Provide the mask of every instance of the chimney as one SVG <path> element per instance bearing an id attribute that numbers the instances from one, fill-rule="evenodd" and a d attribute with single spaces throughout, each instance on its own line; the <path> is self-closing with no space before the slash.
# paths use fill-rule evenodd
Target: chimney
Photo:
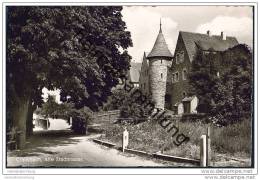
<path id="1" fill-rule="evenodd" d="M 222 40 L 226 40 L 226 34 L 223 30 L 221 33 L 221 36 Z"/>
<path id="2" fill-rule="evenodd" d="M 211 33 L 209 29 L 207 32 L 207 34 L 210 38 L 212 34 Z"/>

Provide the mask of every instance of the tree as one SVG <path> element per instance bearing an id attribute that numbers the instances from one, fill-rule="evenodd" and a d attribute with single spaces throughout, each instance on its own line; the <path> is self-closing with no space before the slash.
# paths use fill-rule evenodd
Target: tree
<path id="1" fill-rule="evenodd" d="M 253 82 L 252 59 L 252 53 L 249 48 L 245 45 L 241 44 L 225 51 L 222 55 L 223 65 L 229 68 L 224 68 L 215 92 L 213 108 L 213 114 L 221 116 L 218 121 L 221 125 L 225 125 L 243 120 L 245 118 L 251 118 L 253 101 L 252 95 L 253 93 Z"/>
<path id="2" fill-rule="evenodd" d="M 192 93 L 197 95 L 199 99 L 198 111 L 206 113 L 220 125 L 225 125 L 239 121 L 240 121 L 246 117 L 251 117 L 252 107 L 252 88 L 253 83 L 252 60 L 252 53 L 246 45 L 241 44 L 220 53 L 214 53 L 204 54 L 200 52 L 192 64 L 192 70 L 189 79 L 193 90 Z"/>
<path id="3" fill-rule="evenodd" d="M 218 78 L 217 74 L 219 70 L 219 54 L 217 54 L 212 51 L 208 52 L 209 53 L 204 53 L 200 50 L 196 56 L 196 57 L 192 63 L 192 66 L 191 71 L 189 74 L 189 80 L 191 88 L 189 89 L 191 89 L 189 93 L 192 95 L 196 94 L 199 100 L 199 103 L 197 108 L 198 112 L 205 113 L 210 113 L 212 110 L 212 106 L 214 90 L 215 89 L 217 88 L 217 85 L 220 79 Z"/>
<path id="4" fill-rule="evenodd" d="M 7 60 L 6 64 L 7 68 L 7 110 L 9 125 L 18 127 L 23 133 L 23 145 L 25 140 L 26 122 L 30 103 L 38 97 L 42 93 L 36 89 L 44 87 L 51 90 L 56 88 L 61 90 L 61 100 L 74 102 L 77 108 L 81 108 L 87 106 L 96 111 L 98 108 L 111 92 L 111 88 L 117 85 L 120 76 L 124 76 L 129 68 L 130 57 L 126 50 L 132 43 L 130 37 L 130 32 L 125 31 L 126 27 L 121 14 L 122 7 L 96 7 L 92 6 L 86 7 L 73 7 L 67 6 L 63 7 L 17 6 L 11 6 L 7 8 Z"/>
<path id="5" fill-rule="evenodd" d="M 55 118 L 55 117 L 58 113 L 58 112 L 60 109 L 60 107 L 58 103 L 56 102 L 55 97 L 55 96 L 48 95 L 48 99 L 47 100 L 43 105 L 41 109 L 41 114 L 45 116 L 46 118 L 48 117 Z"/>

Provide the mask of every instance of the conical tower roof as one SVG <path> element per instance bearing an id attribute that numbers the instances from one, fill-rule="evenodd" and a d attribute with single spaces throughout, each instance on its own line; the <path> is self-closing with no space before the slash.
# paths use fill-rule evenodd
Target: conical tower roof
<path id="1" fill-rule="evenodd" d="M 148 59 L 154 57 L 163 57 L 172 58 L 173 56 L 169 50 L 163 35 L 161 28 L 161 22 L 160 24 L 160 28 L 159 33 L 156 40 L 151 52 L 149 53 L 147 57 Z"/>

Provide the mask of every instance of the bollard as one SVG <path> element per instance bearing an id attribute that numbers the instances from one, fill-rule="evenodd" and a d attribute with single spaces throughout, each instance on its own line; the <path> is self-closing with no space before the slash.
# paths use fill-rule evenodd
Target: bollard
<path id="1" fill-rule="evenodd" d="M 72 125 L 72 117 L 70 117 L 69 121 L 69 125 Z"/>
<path id="2" fill-rule="evenodd" d="M 207 129 L 207 143 L 206 141 L 207 147 L 207 166 L 210 166 L 211 164 L 211 146 L 210 131 L 210 125 Z"/>
<path id="3" fill-rule="evenodd" d="M 124 153 L 124 149 L 127 148 L 129 139 L 129 134 L 126 128 L 124 128 L 124 130 L 122 140 L 122 150 Z"/>
<path id="4" fill-rule="evenodd" d="M 47 125 L 46 130 L 48 130 L 49 122 L 49 118 L 47 118 L 46 125 L 47 123 L 46 127 Z"/>
<path id="5" fill-rule="evenodd" d="M 207 150 L 206 137 L 207 139 L 206 135 L 202 135 L 200 139 L 200 166 L 202 167 L 206 167 L 207 165 Z"/>

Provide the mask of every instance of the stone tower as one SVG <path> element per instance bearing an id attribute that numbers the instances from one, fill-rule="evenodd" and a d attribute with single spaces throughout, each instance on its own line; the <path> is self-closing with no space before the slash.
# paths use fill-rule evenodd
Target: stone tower
<path id="1" fill-rule="evenodd" d="M 150 87 L 150 91 L 152 99 L 155 103 L 155 108 L 164 109 L 165 101 L 166 88 L 167 74 L 167 68 L 173 57 L 170 51 L 169 50 L 164 38 L 161 27 L 161 21 L 160 23 L 160 30 L 154 45 L 151 51 L 148 55 L 147 58 L 149 61 L 149 74 L 150 78 L 149 81 Z"/>

